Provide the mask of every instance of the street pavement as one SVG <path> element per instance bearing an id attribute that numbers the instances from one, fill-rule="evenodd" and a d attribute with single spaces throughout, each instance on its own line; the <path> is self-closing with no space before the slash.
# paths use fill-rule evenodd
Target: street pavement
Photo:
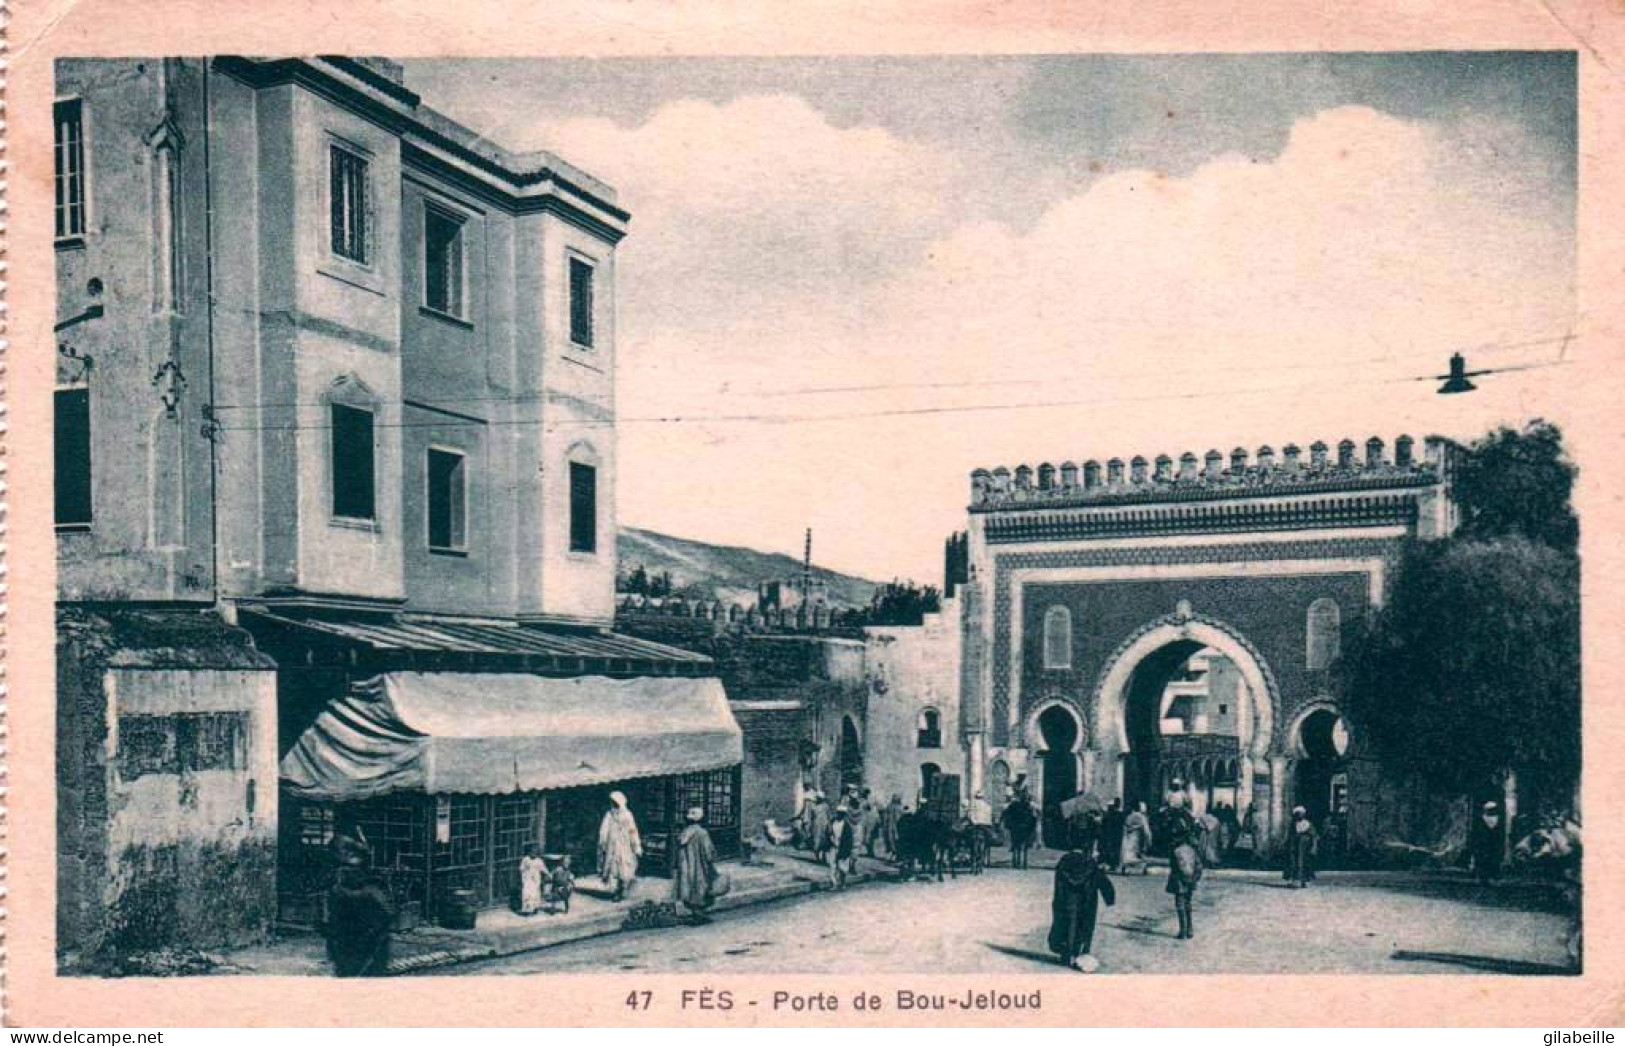
<path id="1" fill-rule="evenodd" d="M 1093 948 L 1104 973 L 1565 973 L 1567 920 L 1544 887 L 1509 885 L 1487 887 L 1455 877 L 1398 873 L 1328 873 L 1307 890 L 1288 890 L 1277 873 L 1217 870 L 1208 874 L 1197 893 L 1195 941 L 1178 941 L 1172 899 L 1164 892 L 1165 872 L 1115 879 L 1117 905 L 1103 909 Z M 435 971 L 440 975 L 639 972 L 728 974 L 785 973 L 1072 973 L 1055 964 L 1046 947 L 1052 874 L 1038 867 L 1024 872 L 1001 868 L 945 882 L 876 882 L 726 913 L 709 925 L 626 933 Z"/>

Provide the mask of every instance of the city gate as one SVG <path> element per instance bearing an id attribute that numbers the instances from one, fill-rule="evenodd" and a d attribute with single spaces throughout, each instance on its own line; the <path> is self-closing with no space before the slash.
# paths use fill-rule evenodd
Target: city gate
<path id="1" fill-rule="evenodd" d="M 1418 458 L 1413 439 L 1401 436 L 1390 459 L 1382 439 L 1368 439 L 1360 456 L 1354 442 L 1274 449 L 1168 456 L 978 470 L 971 475 L 963 721 L 973 791 L 996 762 L 1027 775 L 1044 818 L 1071 793 L 1157 808 L 1177 790 L 1192 807 L 1252 817 L 1266 843 L 1279 835 L 1293 806 L 1301 805 L 1347 847 L 1367 846 L 1398 813 L 1366 741 L 1350 729 L 1338 701 L 1335 667 L 1345 641 L 1384 598 L 1388 579 L 1406 541 L 1446 536 L 1456 522 L 1448 488 L 1454 445 L 1431 438 Z"/>

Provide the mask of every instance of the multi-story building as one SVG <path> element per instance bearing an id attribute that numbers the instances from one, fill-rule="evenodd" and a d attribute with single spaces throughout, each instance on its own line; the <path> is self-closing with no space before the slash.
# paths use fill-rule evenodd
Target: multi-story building
<path id="1" fill-rule="evenodd" d="M 614 633 L 616 250 L 629 221 L 612 188 L 550 153 L 510 153 L 424 105 L 391 61 L 344 59 L 217 59 L 65 60 L 56 69 L 56 254 L 59 300 L 56 436 L 59 632 L 61 938 L 66 952 L 178 938 L 211 943 L 256 935 L 272 921 L 280 878 L 284 915 L 301 909 L 325 842 L 349 821 L 366 834 L 404 901 L 432 910 L 452 887 L 501 904 L 522 847 L 533 842 L 589 860 L 606 790 L 631 794 L 656 866 L 680 809 L 698 798 L 725 842 L 737 828 L 739 735 L 708 659 Z"/>

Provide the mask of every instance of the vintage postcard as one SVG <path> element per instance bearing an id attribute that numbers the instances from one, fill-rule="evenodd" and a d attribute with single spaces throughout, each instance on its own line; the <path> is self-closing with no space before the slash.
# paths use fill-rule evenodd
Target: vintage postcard
<path id="1" fill-rule="evenodd" d="M 1624 1019 L 1618 766 L 1621 181 L 1625 10 L 1606 2 L 1258 6 L 1226 15 L 1179 2 L 1111 16 L 1091 5 L 247 4 L 32 2 L 14 12 L 6 90 L 8 1021 L 33 1026 L 544 1024 L 899 1025 L 1233 1024 L 1616 1025 Z"/>

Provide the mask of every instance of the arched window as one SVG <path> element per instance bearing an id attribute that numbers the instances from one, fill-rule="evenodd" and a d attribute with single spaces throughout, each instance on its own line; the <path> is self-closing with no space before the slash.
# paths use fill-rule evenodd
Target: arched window
<path id="1" fill-rule="evenodd" d="M 1062 606 L 1053 606 L 1046 611 L 1044 622 L 1043 645 L 1044 668 L 1049 669 L 1069 669 L 1072 664 L 1072 639 L 1071 618 L 1069 610 Z"/>
<path id="2" fill-rule="evenodd" d="M 1306 630 L 1306 659 L 1308 670 L 1327 670 L 1340 654 L 1340 609 L 1336 601 L 1329 598 L 1322 598 L 1314 601 L 1308 608 Z"/>
<path id="3" fill-rule="evenodd" d="M 924 749 L 936 749 L 942 747 L 942 740 L 940 714 L 937 709 L 928 707 L 919 714 L 917 725 L 917 747 Z"/>

